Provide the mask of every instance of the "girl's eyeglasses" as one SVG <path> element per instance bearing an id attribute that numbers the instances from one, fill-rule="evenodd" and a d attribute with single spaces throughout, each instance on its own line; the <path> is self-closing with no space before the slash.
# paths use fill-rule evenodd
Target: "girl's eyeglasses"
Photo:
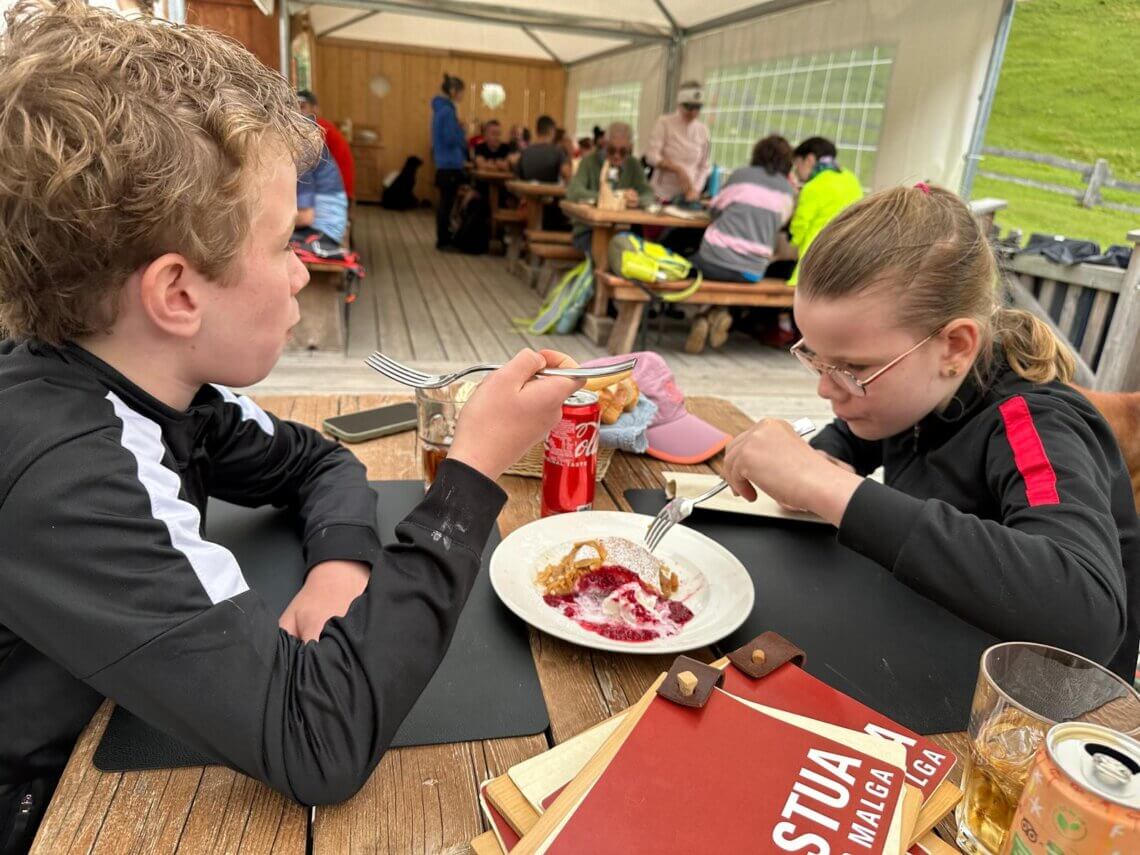
<path id="1" fill-rule="evenodd" d="M 803 365 L 814 373 L 821 376 L 825 373 L 852 396 L 862 397 L 866 395 L 866 387 L 886 372 L 932 339 L 941 330 L 936 330 L 908 350 L 893 359 L 865 379 L 859 379 L 849 370 L 822 362 L 817 356 L 804 350 L 804 339 L 800 339 L 789 350 L 798 360 Z"/>

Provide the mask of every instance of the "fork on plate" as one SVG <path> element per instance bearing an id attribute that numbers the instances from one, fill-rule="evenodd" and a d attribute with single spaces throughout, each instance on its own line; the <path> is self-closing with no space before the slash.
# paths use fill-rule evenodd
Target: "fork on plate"
<path id="1" fill-rule="evenodd" d="M 459 371 L 445 374 L 429 374 L 409 367 L 377 351 L 368 356 L 365 361 L 370 368 L 403 385 L 423 389 L 435 389 L 447 386 L 461 378 L 476 373 L 494 371 L 501 368 L 501 364 L 482 363 L 469 366 Z M 583 379 L 591 381 L 601 378 L 612 378 L 632 371 L 638 362 L 635 357 L 623 361 L 603 366 L 567 368 L 549 368 L 538 371 L 536 376 L 550 376 Z M 616 381 L 610 379 L 604 386 Z M 592 388 L 594 384 L 588 383 L 587 388 Z"/>
<path id="2" fill-rule="evenodd" d="M 730 485 L 722 479 L 718 484 L 704 493 L 692 498 L 677 497 L 668 502 L 656 516 L 648 529 L 645 540 L 645 545 L 648 551 L 653 552 L 673 526 L 689 517 L 696 506 L 718 494 Z M 817 428 L 810 418 L 800 418 L 793 423 L 793 427 L 799 436 L 804 437 L 814 432 Z"/>

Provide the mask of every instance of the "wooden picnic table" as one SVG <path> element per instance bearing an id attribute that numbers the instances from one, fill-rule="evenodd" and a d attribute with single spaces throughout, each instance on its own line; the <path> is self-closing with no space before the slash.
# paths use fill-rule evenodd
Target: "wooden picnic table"
<path id="1" fill-rule="evenodd" d="M 515 179 L 506 182 L 506 188 L 515 195 L 527 200 L 527 221 L 526 228 L 531 231 L 542 230 L 542 216 L 545 206 L 551 201 L 564 198 L 566 191 L 566 185 L 559 183 L 528 181 Z"/>
<path id="2" fill-rule="evenodd" d="M 220 766 L 124 773 L 102 773 L 90 762 L 110 715 L 111 703 L 106 702 L 80 736 L 32 849 L 36 855 L 76 852 L 237 852 L 306 853 L 306 835 L 310 833 L 314 855 L 349 853 L 469 852 L 468 842 L 486 829 L 477 798 L 477 783 L 551 747 L 546 734 L 454 744 L 402 748 L 389 751 L 361 792 L 343 804 L 310 810 L 294 804 L 255 780 Z M 671 663 L 673 656 L 627 655 L 588 650 L 531 630 L 531 647 L 550 717 L 549 740 L 558 744 L 630 706 Z M 317 427 L 328 416 L 408 400 L 407 396 L 258 396 L 258 403 L 282 417 Z M 595 509 L 630 510 L 623 493 L 629 488 L 660 487 L 662 471 L 676 467 L 647 457 L 617 453 L 596 496 Z M 352 446 L 373 479 L 409 479 L 419 477 L 414 434 L 404 433 Z M 500 482 L 510 497 L 498 521 L 503 536 L 539 517 L 540 480 L 507 475 Z M 720 398 L 689 398 L 688 408 L 721 429 L 736 434 L 752 423 L 738 408 Z M 963 756 L 965 734 L 945 734 L 934 739 Z M 722 456 L 691 471 L 720 471 Z M 706 662 L 716 658 L 711 648 L 690 653 Z"/>
<path id="3" fill-rule="evenodd" d="M 489 201 L 492 217 L 496 215 L 502 206 L 501 194 L 504 184 L 515 177 L 511 171 L 502 172 L 493 170 L 485 170 L 473 168 L 470 172 L 471 177 L 477 181 L 486 182 L 490 190 L 490 197 Z"/>
<path id="4" fill-rule="evenodd" d="M 608 249 L 610 242 L 619 229 L 634 225 L 653 226 L 668 228 L 704 228 L 712 220 L 707 216 L 684 218 L 661 213 L 654 214 L 640 208 L 631 208 L 620 211 L 600 210 L 593 204 L 563 200 L 560 204 L 562 209 L 568 216 L 589 226 L 592 232 L 591 243 L 591 255 L 595 273 L 608 271 Z M 596 345 L 609 341 L 615 321 L 606 314 L 611 291 L 595 278 L 595 294 L 590 306 L 583 315 L 582 330 Z"/>

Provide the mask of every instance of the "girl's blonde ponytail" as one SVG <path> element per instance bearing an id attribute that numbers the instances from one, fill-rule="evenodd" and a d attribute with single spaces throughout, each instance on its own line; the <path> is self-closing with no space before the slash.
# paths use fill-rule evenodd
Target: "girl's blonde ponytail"
<path id="1" fill-rule="evenodd" d="M 1076 367 L 1075 359 L 1067 344 L 1060 340 L 1049 326 L 1030 312 L 1018 309 L 1000 308 L 994 315 L 994 335 L 1003 348 L 1005 357 L 1012 369 L 1024 379 L 1037 383 L 1045 383 L 1056 380 L 1066 383 L 1072 382 Z"/>

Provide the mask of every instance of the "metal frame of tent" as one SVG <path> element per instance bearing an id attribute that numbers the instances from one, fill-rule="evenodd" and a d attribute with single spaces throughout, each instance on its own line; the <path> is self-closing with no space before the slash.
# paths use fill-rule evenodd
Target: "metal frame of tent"
<path id="1" fill-rule="evenodd" d="M 538 2 L 528 8 L 481 0 L 329 0 L 319 5 L 358 10 L 358 14 L 336 21 L 315 33 L 317 39 L 339 33 L 383 13 L 460 21 L 479 24 L 517 27 L 545 55 L 569 70 L 641 47 L 660 46 L 668 49 L 661 108 L 671 107 L 681 73 L 687 43 L 694 37 L 746 24 L 801 7 L 817 4 L 822 0 L 772 0 L 753 4 L 684 27 L 670 8 L 671 0 L 652 0 L 661 17 L 657 23 L 587 15 L 553 8 L 545 8 Z M 964 160 L 959 191 L 968 198 L 974 180 L 1013 16 L 1015 0 L 994 0 L 1002 3 L 1001 15 L 993 39 Z M 621 42 L 568 61 L 541 36 L 543 31 L 576 36 L 595 37 Z M 289 34 L 288 15 L 318 4 L 277 0 L 283 66 L 287 62 Z M 181 8 L 184 16 L 184 0 L 169 0 L 173 19 Z"/>

